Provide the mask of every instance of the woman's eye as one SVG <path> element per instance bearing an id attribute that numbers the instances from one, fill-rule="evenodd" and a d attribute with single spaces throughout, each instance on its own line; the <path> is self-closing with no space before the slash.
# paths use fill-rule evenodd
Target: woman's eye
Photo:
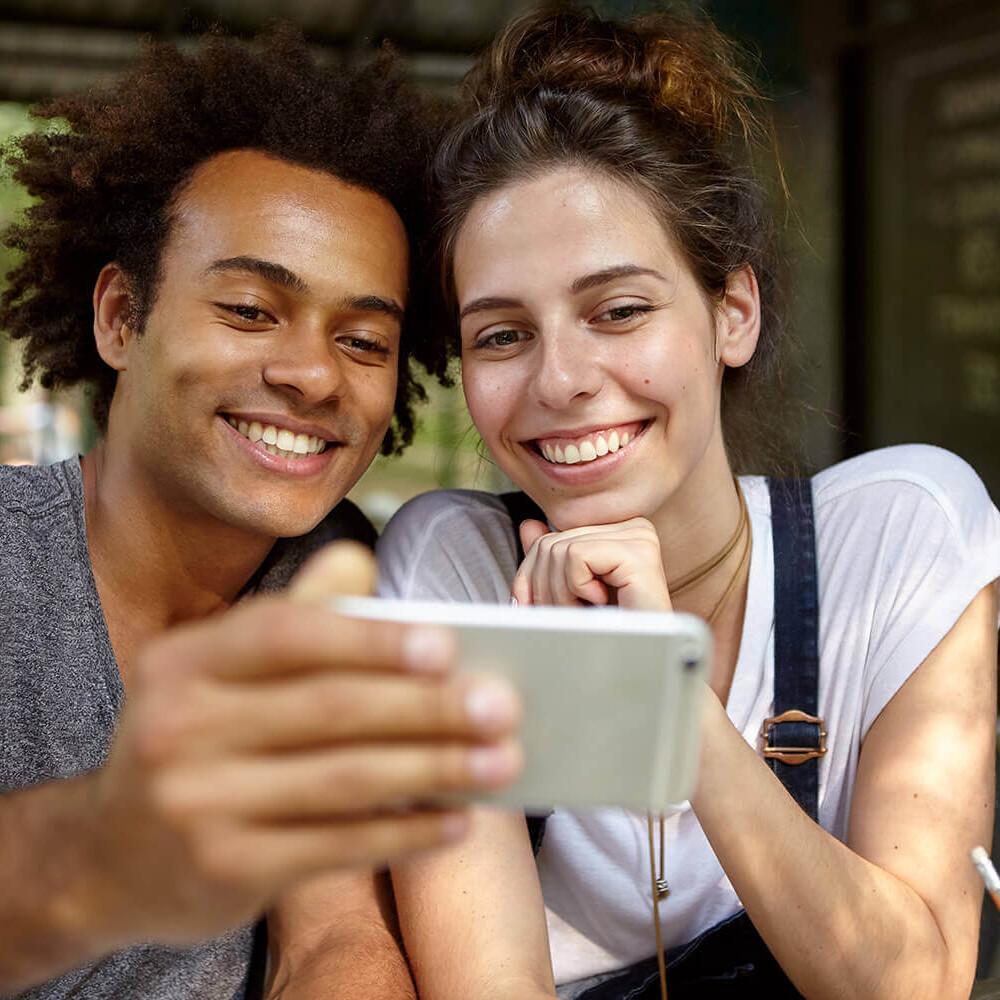
<path id="1" fill-rule="evenodd" d="M 598 321 L 624 322 L 636 316 L 650 311 L 650 307 L 646 305 L 636 304 L 628 304 L 613 307 L 602 313 L 597 317 Z"/>
<path id="2" fill-rule="evenodd" d="M 521 341 L 527 339 L 528 335 L 526 332 L 510 328 L 492 332 L 480 338 L 475 345 L 477 347 L 493 347 L 502 348 L 514 346 Z"/>

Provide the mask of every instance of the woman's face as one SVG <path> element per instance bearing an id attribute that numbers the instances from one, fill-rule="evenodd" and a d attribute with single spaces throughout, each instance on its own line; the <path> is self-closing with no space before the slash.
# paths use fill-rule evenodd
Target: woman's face
<path id="1" fill-rule="evenodd" d="M 726 309 L 712 310 L 667 232 L 643 197 L 624 184 L 582 169 L 558 169 L 537 179 L 505 187 L 475 202 L 456 240 L 454 270 L 460 315 L 463 386 L 473 422 L 504 473 L 537 501 L 558 530 L 643 516 L 656 520 L 673 499 L 728 476 L 720 424 L 721 364 L 716 343 Z"/>

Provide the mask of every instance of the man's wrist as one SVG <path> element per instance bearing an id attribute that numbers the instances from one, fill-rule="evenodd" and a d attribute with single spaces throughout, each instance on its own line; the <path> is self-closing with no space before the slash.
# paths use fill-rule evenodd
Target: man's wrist
<path id="1" fill-rule="evenodd" d="M 101 900 L 107 892 L 106 875 L 96 870 L 95 827 L 93 812 L 95 775 L 48 783 L 10 796 L 2 805 L 0 820 L 0 890 L 0 927 L 6 944 L 0 956 L 0 990 L 7 992 L 50 979 L 68 969 L 111 951 L 127 938 L 125 914 L 115 929 Z"/>

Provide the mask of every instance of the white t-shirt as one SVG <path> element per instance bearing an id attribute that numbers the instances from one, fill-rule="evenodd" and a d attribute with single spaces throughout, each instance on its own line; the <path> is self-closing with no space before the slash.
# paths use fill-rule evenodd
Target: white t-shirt
<path id="1" fill-rule="evenodd" d="M 958 457 L 935 447 L 910 445 L 876 451 L 830 467 L 813 479 L 819 589 L 820 676 L 819 713 L 826 723 L 828 752 L 819 764 L 819 822 L 837 838 L 845 839 L 860 747 L 869 727 L 896 691 L 942 639 L 980 589 L 1000 575 L 1000 516 L 975 472 Z M 646 815 L 618 808 L 574 811 L 557 809 L 549 819 L 538 861 L 557 985 L 624 967 L 654 954 Z M 443 490 L 411 500 L 389 523 L 378 546 L 383 595 L 413 599 L 506 602 L 517 561 L 512 523 L 502 503 L 490 494 Z M 763 717 L 773 714 L 773 558 L 769 496 L 765 479 L 747 476 L 739 481 L 748 505 L 753 542 L 746 613 L 740 649 L 726 709 L 733 724 L 755 748 Z M 684 943 L 742 907 L 687 801 L 667 813 L 665 856 L 670 895 L 660 906 L 664 947 Z"/>

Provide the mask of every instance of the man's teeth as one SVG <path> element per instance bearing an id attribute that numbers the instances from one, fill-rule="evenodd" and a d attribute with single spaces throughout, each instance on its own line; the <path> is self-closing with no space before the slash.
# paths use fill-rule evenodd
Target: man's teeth
<path id="1" fill-rule="evenodd" d="M 270 453 L 285 458 L 296 458 L 321 453 L 328 443 L 325 439 L 300 433 L 296 434 L 290 430 L 256 422 L 239 421 L 230 416 L 226 419 L 238 432 Z"/>
<path id="2" fill-rule="evenodd" d="M 583 439 L 576 444 L 570 444 L 563 448 L 558 445 L 543 444 L 540 449 L 544 457 L 550 462 L 561 464 L 570 464 L 587 463 L 611 453 L 615 453 L 630 442 L 632 436 L 627 432 L 623 432 L 620 437 L 617 431 L 611 431 L 609 435 L 599 434 L 592 440 L 588 438 Z"/>

